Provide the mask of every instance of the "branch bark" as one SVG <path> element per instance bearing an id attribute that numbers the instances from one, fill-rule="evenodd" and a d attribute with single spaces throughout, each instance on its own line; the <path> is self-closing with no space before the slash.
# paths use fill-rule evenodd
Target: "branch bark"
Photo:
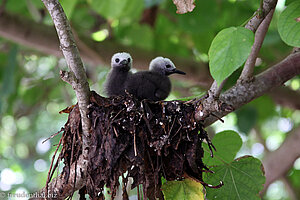
<path id="1" fill-rule="evenodd" d="M 211 106 L 212 103 L 215 107 L 215 103 L 206 101 L 204 105 L 199 106 L 196 113 L 196 119 L 200 120 L 205 119 L 204 125 L 207 126 L 211 124 L 217 120 L 217 118 L 213 116 L 210 116 L 206 118 L 205 114 L 209 114 L 211 111 L 215 111 L 220 118 L 237 109 L 251 101 L 256 98 L 259 97 L 275 88 L 282 85 L 283 83 L 297 75 L 300 74 L 300 52 L 296 53 L 292 54 L 279 63 L 258 75 L 256 76 L 254 81 L 250 82 L 238 83 L 220 96 L 220 102 L 224 102 L 221 106 L 225 104 L 226 105 L 230 106 L 231 109 L 222 109 L 221 107 L 217 108 Z"/>
<path id="2" fill-rule="evenodd" d="M 254 17 L 251 18 L 245 26 L 245 28 L 249 29 L 250 30 L 255 33 L 257 29 L 266 16 L 267 16 L 272 9 L 275 9 L 277 2 L 277 0 L 264 0 L 262 4 L 262 7 L 258 9 L 255 13 Z"/>
<path id="3" fill-rule="evenodd" d="M 76 94 L 77 99 L 81 116 L 82 133 L 82 148 L 83 162 L 79 164 L 80 168 L 77 172 L 80 172 L 80 183 L 84 182 L 84 178 L 86 175 L 87 163 L 89 151 L 90 143 L 90 136 L 89 132 L 91 125 L 90 119 L 87 118 L 89 99 L 90 95 L 90 91 L 86 75 L 83 64 L 81 60 L 80 55 L 75 43 L 69 23 L 65 14 L 58 0 L 42 0 L 45 6 L 49 12 L 53 21 L 59 38 L 60 46 L 69 68 L 71 72 L 65 73 L 60 73 L 63 79 L 71 84 Z M 50 190 L 50 194 L 54 194 L 55 191 Z M 48 190 L 46 185 L 46 195 L 48 194 Z M 49 189 L 57 190 L 54 187 Z M 74 180 L 70 182 L 74 185 Z M 72 177 L 69 179 L 73 179 L 77 177 Z"/>
<path id="4" fill-rule="evenodd" d="M 253 79 L 253 70 L 254 72 L 255 63 L 262 45 L 266 34 L 274 12 L 274 9 L 272 9 L 260 25 L 257 30 L 255 34 L 255 40 L 250 54 L 245 64 L 241 74 L 239 78 L 239 81 L 247 81 L 251 80 L 252 77 Z"/>

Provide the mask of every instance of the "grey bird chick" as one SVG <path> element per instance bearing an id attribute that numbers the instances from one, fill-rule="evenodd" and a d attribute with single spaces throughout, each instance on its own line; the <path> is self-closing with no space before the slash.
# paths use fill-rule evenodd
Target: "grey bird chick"
<path id="1" fill-rule="evenodd" d="M 127 80 L 127 76 L 131 74 L 130 70 L 132 65 L 132 59 L 130 55 L 130 54 L 123 52 L 122 53 L 118 53 L 114 54 L 111 60 L 111 69 L 107 76 L 106 81 L 104 84 L 104 91 L 106 95 L 110 97 L 113 96 L 124 95 L 125 93 L 125 81 Z"/>
<path id="2" fill-rule="evenodd" d="M 134 95 L 137 99 L 141 100 L 143 99 L 147 99 L 155 101 L 163 100 L 168 97 L 171 90 L 171 84 L 170 80 L 168 76 L 174 73 L 185 74 L 185 72 L 176 69 L 175 65 L 173 63 L 170 59 L 161 57 L 157 57 L 151 61 L 149 67 L 149 71 L 141 71 L 128 76 L 128 80 L 126 82 L 125 88 L 129 93 Z"/>

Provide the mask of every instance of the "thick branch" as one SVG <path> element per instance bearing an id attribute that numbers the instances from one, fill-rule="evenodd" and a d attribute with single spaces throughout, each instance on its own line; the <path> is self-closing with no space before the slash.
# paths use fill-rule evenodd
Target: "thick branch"
<path id="1" fill-rule="evenodd" d="M 274 9 L 272 9 L 258 28 L 255 34 L 255 40 L 250 54 L 245 64 L 242 72 L 239 79 L 241 81 L 247 81 L 251 79 L 252 78 L 255 65 L 255 63 L 264 40 L 266 34 L 274 12 Z"/>
<path id="2" fill-rule="evenodd" d="M 279 63 L 260 74 L 256 76 L 254 81 L 252 82 L 237 83 L 236 85 L 224 93 L 220 97 L 220 101 L 233 108 L 229 110 L 216 109 L 218 117 L 222 117 L 246 104 L 254 99 L 259 97 L 277 87 L 281 85 L 288 80 L 299 74 L 300 74 L 300 52 L 289 55 L 288 57 Z M 207 103 L 199 108 L 196 113 L 198 119 L 204 119 L 203 113 L 208 113 L 212 110 L 205 111 L 204 108 L 211 108 L 210 102 L 205 101 Z M 207 126 L 211 124 L 217 120 L 216 117 L 210 116 L 205 119 L 205 125 Z"/>
<path id="3" fill-rule="evenodd" d="M 271 183 L 280 178 L 284 176 L 293 165 L 296 159 L 300 157 L 300 150 L 299 146 L 300 142 L 300 127 L 298 127 L 290 133 L 290 134 L 285 140 L 281 146 L 276 150 L 267 154 L 265 160 L 264 158 L 263 163 L 265 171 L 266 178 L 266 182 L 264 185 L 264 191 L 267 191 L 266 190 Z M 279 163 L 278 161 L 280 161 L 280 165 Z"/>
<path id="4" fill-rule="evenodd" d="M 64 80 L 70 79 L 67 81 L 72 84 L 72 86 L 75 91 L 78 103 L 81 116 L 82 134 L 82 146 L 83 164 L 81 170 L 81 176 L 86 176 L 87 163 L 86 163 L 89 151 L 90 143 L 90 136 L 89 132 L 91 124 L 90 119 L 87 118 L 89 99 L 90 95 L 90 91 L 84 67 L 82 62 L 72 34 L 70 25 L 64 12 L 61 6 L 57 0 L 42 0 L 44 4 L 48 10 L 53 20 L 59 39 L 60 43 L 60 47 L 62 51 L 67 63 L 70 71 L 67 75 L 65 72 Z M 72 77 L 72 80 L 69 78 Z"/>

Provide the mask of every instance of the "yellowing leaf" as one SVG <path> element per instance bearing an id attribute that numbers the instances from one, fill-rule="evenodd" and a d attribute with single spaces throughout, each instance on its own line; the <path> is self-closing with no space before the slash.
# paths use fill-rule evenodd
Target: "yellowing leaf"
<path id="1" fill-rule="evenodd" d="M 194 199 L 200 200 L 204 200 L 204 190 L 202 184 L 190 178 L 186 178 L 182 181 L 169 181 L 162 185 L 162 191 L 166 200 L 183 200 L 181 199 L 190 200 L 196 200 Z"/>

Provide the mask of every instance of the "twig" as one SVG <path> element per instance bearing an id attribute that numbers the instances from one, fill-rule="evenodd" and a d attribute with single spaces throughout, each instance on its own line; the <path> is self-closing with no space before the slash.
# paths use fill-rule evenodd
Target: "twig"
<path id="1" fill-rule="evenodd" d="M 85 178 L 85 173 L 87 168 L 87 164 L 86 164 L 88 157 L 90 143 L 90 139 L 89 132 L 91 125 L 90 119 L 87 118 L 89 100 L 90 94 L 90 90 L 83 64 L 78 50 L 75 43 L 69 23 L 65 14 L 58 0 L 41 0 L 44 4 L 52 18 L 59 38 L 61 51 L 62 51 L 67 63 L 70 70 L 67 76 L 72 78 L 67 80 L 71 82 L 71 83 L 76 95 L 79 107 L 81 117 L 82 129 L 82 151 L 84 163 L 84 167 L 81 171 Z"/>
<path id="2" fill-rule="evenodd" d="M 262 45 L 265 37 L 272 18 L 274 11 L 274 9 L 272 9 L 268 14 L 261 24 L 259 26 L 256 32 L 255 36 L 255 40 L 250 54 L 246 62 L 242 72 L 240 76 L 238 81 L 250 81 L 253 77 L 253 73 L 255 65 L 255 63 Z"/>
<path id="3" fill-rule="evenodd" d="M 51 139 L 57 135 L 61 132 L 64 131 L 64 127 L 62 127 L 59 131 L 53 134 L 49 137 L 43 141 L 42 140 L 42 144 L 49 140 L 50 139 Z"/>
<path id="4" fill-rule="evenodd" d="M 262 6 L 254 13 L 256 13 L 248 22 L 244 27 L 250 30 L 255 33 L 260 24 L 269 13 L 272 9 L 275 9 L 277 2 L 277 0 L 265 0 L 262 2 Z"/>
<path id="5" fill-rule="evenodd" d="M 52 169 L 52 168 L 56 154 L 64 137 L 64 135 L 62 135 L 61 140 L 60 138 L 59 144 L 58 144 L 54 154 L 52 157 L 52 158 L 50 166 L 48 173 L 46 184 L 45 191 L 46 196 L 48 196 L 48 185 L 50 181 L 50 174 L 53 174 L 51 173 Z"/>

